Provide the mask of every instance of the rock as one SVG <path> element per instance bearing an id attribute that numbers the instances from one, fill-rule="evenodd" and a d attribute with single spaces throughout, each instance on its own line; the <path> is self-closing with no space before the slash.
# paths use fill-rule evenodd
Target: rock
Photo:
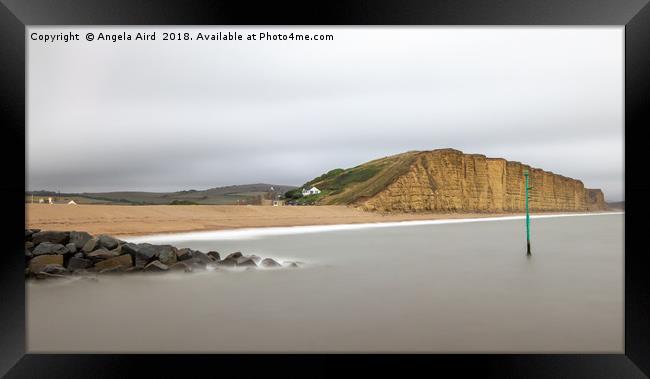
<path id="1" fill-rule="evenodd" d="M 259 263 L 262 259 L 262 258 L 254 254 L 247 256 L 252 259 L 256 264 L 260 264 Z"/>
<path id="2" fill-rule="evenodd" d="M 92 252 L 100 248 L 99 241 L 99 237 L 95 237 L 90 239 L 83 245 L 82 250 L 83 252 L 87 254 Z"/>
<path id="3" fill-rule="evenodd" d="M 192 260 L 194 260 L 200 263 L 205 266 L 206 265 L 213 262 L 213 260 L 207 254 L 203 253 L 200 251 L 194 251 L 192 254 Z"/>
<path id="4" fill-rule="evenodd" d="M 25 240 L 29 240 L 34 233 L 35 232 L 29 229 L 25 229 Z"/>
<path id="5" fill-rule="evenodd" d="M 138 245 L 137 245 L 133 243 L 126 243 L 121 246 L 123 252 L 130 254 L 133 256 L 137 253 L 139 249 Z"/>
<path id="6" fill-rule="evenodd" d="M 168 266 L 173 264 L 177 262 L 176 248 L 170 245 L 157 245 L 157 257 L 160 263 L 164 264 Z"/>
<path id="7" fill-rule="evenodd" d="M 242 257 L 244 255 L 240 252 L 235 252 L 230 254 L 223 260 L 230 259 L 235 259 L 235 260 Z"/>
<path id="8" fill-rule="evenodd" d="M 67 265 L 67 269 L 74 272 L 75 270 L 86 269 L 93 266 L 92 261 L 88 259 L 81 258 L 75 257 L 71 257 Z"/>
<path id="9" fill-rule="evenodd" d="M 119 245 L 114 249 L 109 250 L 117 255 L 122 255 L 124 253 L 121 245 Z"/>
<path id="10" fill-rule="evenodd" d="M 54 274 L 60 275 L 66 273 L 66 269 L 60 264 L 47 264 L 40 268 L 39 273 L 43 273 Z"/>
<path id="11" fill-rule="evenodd" d="M 69 243 L 75 244 L 76 250 L 74 251 L 82 249 L 84 246 L 92 237 L 90 234 L 85 232 L 71 231 L 69 235 Z"/>
<path id="12" fill-rule="evenodd" d="M 157 257 L 157 252 L 155 246 L 147 243 L 137 244 L 128 243 L 122 246 L 122 250 L 129 253 L 134 257 L 135 261 L 135 266 L 143 269 L 146 265 Z"/>
<path id="13" fill-rule="evenodd" d="M 125 272 L 126 268 L 120 265 L 116 266 L 110 267 L 100 270 L 98 273 L 103 275 L 104 274 L 120 274 Z"/>
<path id="14" fill-rule="evenodd" d="M 274 260 L 270 258 L 266 258 L 261 261 L 261 265 L 264 267 L 270 268 L 275 267 L 281 267 L 281 265 L 277 262 Z"/>
<path id="15" fill-rule="evenodd" d="M 284 263 L 285 267 L 295 268 L 299 267 L 297 263 L 295 262 L 287 261 L 285 262 Z"/>
<path id="16" fill-rule="evenodd" d="M 170 268 L 168 266 L 164 264 L 157 260 L 155 260 L 145 266 L 144 269 L 145 272 L 159 272 L 166 271 Z"/>
<path id="17" fill-rule="evenodd" d="M 237 259 L 235 258 L 231 258 L 230 256 L 218 262 L 214 262 L 221 266 L 232 267 L 236 266 L 237 262 Z"/>
<path id="18" fill-rule="evenodd" d="M 25 249 L 29 250 L 31 251 L 34 247 L 35 246 L 33 242 L 29 241 L 26 241 L 25 244 Z"/>
<path id="19" fill-rule="evenodd" d="M 184 261 L 180 261 L 170 266 L 169 269 L 171 271 L 175 271 L 192 272 L 193 270 L 192 266 L 191 265 L 187 265 Z"/>
<path id="20" fill-rule="evenodd" d="M 69 233 L 60 231 L 41 231 L 43 232 L 34 233 L 32 236 L 32 242 L 36 245 L 46 242 L 64 245 L 68 243 L 69 237 Z"/>
<path id="21" fill-rule="evenodd" d="M 32 252 L 27 249 L 25 249 L 25 256 L 28 260 L 29 259 L 33 258 L 34 254 L 33 256 Z"/>
<path id="22" fill-rule="evenodd" d="M 59 274 L 53 274 L 45 272 L 38 272 L 40 273 L 36 273 L 35 276 L 38 279 L 59 279 L 66 278 L 66 276 Z"/>
<path id="23" fill-rule="evenodd" d="M 32 252 L 34 256 L 49 254 L 60 254 L 60 255 L 68 253 L 68 250 L 62 245 L 57 243 L 43 242 L 35 247 Z"/>
<path id="24" fill-rule="evenodd" d="M 78 252 L 74 254 L 74 257 L 79 258 L 83 258 L 84 256 L 85 255 L 81 252 Z"/>
<path id="25" fill-rule="evenodd" d="M 177 260 L 180 261 L 191 259 L 193 255 L 193 250 L 192 250 L 188 248 L 182 248 L 177 251 Z"/>
<path id="26" fill-rule="evenodd" d="M 119 255 L 115 253 L 107 250 L 103 248 L 99 249 L 87 254 L 86 255 L 87 258 L 91 258 L 94 261 L 100 261 L 110 259 L 118 256 Z"/>
<path id="27" fill-rule="evenodd" d="M 207 253 L 207 256 L 212 258 L 213 261 L 220 261 L 220 254 L 218 252 L 214 251 L 211 251 Z"/>
<path id="28" fill-rule="evenodd" d="M 63 265 L 63 255 L 40 255 L 42 256 L 37 256 L 31 259 L 29 263 L 29 268 L 31 272 L 36 273 L 40 272 L 43 267 L 49 264 L 54 264 Z"/>
<path id="29" fill-rule="evenodd" d="M 100 235 L 98 238 L 99 245 L 109 250 L 112 250 L 118 247 L 119 243 L 120 242 L 116 239 L 110 236 L 106 235 Z"/>
<path id="30" fill-rule="evenodd" d="M 257 267 L 257 265 L 253 259 L 249 257 L 241 257 L 237 259 L 236 264 L 237 267 Z"/>
<path id="31" fill-rule="evenodd" d="M 76 245 L 73 243 L 69 243 L 65 245 L 65 248 L 71 253 L 76 253 L 77 249 Z"/>
<path id="32" fill-rule="evenodd" d="M 120 266 L 125 268 L 132 267 L 132 256 L 128 254 L 124 254 L 116 257 L 111 258 L 95 263 L 94 267 L 98 270 L 103 270 Z"/>
<path id="33" fill-rule="evenodd" d="M 212 262 L 205 263 L 201 260 L 197 258 L 193 258 L 186 260 L 178 262 L 178 263 L 182 263 L 189 267 L 194 271 L 199 270 L 203 270 L 205 269 L 207 264 L 211 264 Z"/>

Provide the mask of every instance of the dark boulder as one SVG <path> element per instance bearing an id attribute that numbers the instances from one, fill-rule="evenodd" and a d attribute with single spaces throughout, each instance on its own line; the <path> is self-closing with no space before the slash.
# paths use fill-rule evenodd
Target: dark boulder
<path id="1" fill-rule="evenodd" d="M 168 266 L 173 264 L 177 262 L 176 248 L 170 245 L 156 245 L 157 255 L 159 262 Z"/>
<path id="2" fill-rule="evenodd" d="M 233 259 L 235 260 L 240 258 L 244 255 L 240 252 L 234 252 L 230 254 L 223 260 L 229 259 Z"/>
<path id="3" fill-rule="evenodd" d="M 157 257 L 157 250 L 155 246 L 147 243 L 135 244 L 131 243 L 127 243 L 122 246 L 122 251 L 129 254 L 133 257 L 135 262 L 135 266 L 139 268 L 144 268 L 146 265 Z"/>
<path id="4" fill-rule="evenodd" d="M 31 239 L 31 237 L 35 232 L 29 229 L 25 229 L 25 240 L 27 240 Z"/>
<path id="5" fill-rule="evenodd" d="M 65 275 L 59 274 L 53 274 L 45 272 L 40 272 L 33 275 L 38 279 L 65 279 L 66 277 Z"/>
<path id="6" fill-rule="evenodd" d="M 215 262 L 208 255 L 200 251 L 193 251 L 192 256 L 192 260 L 197 261 L 205 266 L 206 265 L 210 263 Z"/>
<path id="7" fill-rule="evenodd" d="M 186 264 L 186 261 L 180 261 L 170 266 L 169 269 L 171 271 L 176 271 L 191 272 L 194 270 L 193 269 L 192 265 L 190 265 Z"/>
<path id="8" fill-rule="evenodd" d="M 157 260 L 154 260 L 154 261 L 148 264 L 144 267 L 144 271 L 147 272 L 161 272 L 166 271 L 170 268 L 168 266 L 164 264 Z"/>
<path id="9" fill-rule="evenodd" d="M 120 242 L 116 239 L 110 236 L 106 235 L 100 235 L 98 238 L 99 242 L 98 240 L 100 246 L 109 250 L 112 250 L 118 247 L 119 243 Z"/>
<path id="10" fill-rule="evenodd" d="M 68 253 L 68 250 L 62 245 L 57 243 L 43 242 L 35 247 L 32 252 L 35 256 L 43 255 L 48 254 L 58 254 L 62 255 Z"/>
<path id="11" fill-rule="evenodd" d="M 220 258 L 220 254 L 216 251 L 211 251 L 207 253 L 207 256 L 211 257 L 213 261 L 218 261 L 222 258 Z"/>
<path id="12" fill-rule="evenodd" d="M 94 267 L 98 270 L 103 270 L 112 268 L 120 266 L 124 268 L 132 267 L 132 257 L 128 254 L 124 254 L 119 256 L 111 258 L 95 263 Z"/>
<path id="13" fill-rule="evenodd" d="M 126 268 L 120 265 L 117 266 L 109 267 L 99 270 L 98 273 L 103 275 L 108 274 L 121 274 L 125 272 L 126 272 Z"/>
<path id="14" fill-rule="evenodd" d="M 82 258 L 72 257 L 68 260 L 67 269 L 72 272 L 73 272 L 77 270 L 90 268 L 93 265 L 91 260 Z"/>
<path id="15" fill-rule="evenodd" d="M 59 264 L 47 264 L 43 266 L 39 272 L 51 274 L 55 274 L 60 275 L 66 273 L 67 270 L 61 265 Z"/>
<path id="16" fill-rule="evenodd" d="M 77 250 L 82 249 L 84 246 L 92 237 L 90 234 L 85 232 L 71 231 L 69 235 L 69 243 L 71 243 L 75 245 Z"/>
<path id="17" fill-rule="evenodd" d="M 30 241 L 26 241 L 25 244 L 25 249 L 31 251 L 34 247 L 35 246 L 33 242 Z"/>
<path id="18" fill-rule="evenodd" d="M 116 257 L 119 255 L 114 252 L 101 248 L 90 253 L 86 254 L 86 257 L 91 259 L 95 262 L 112 258 Z"/>
<path id="19" fill-rule="evenodd" d="M 40 255 L 42 256 L 37 256 L 33 258 L 29 261 L 29 268 L 32 273 L 40 272 L 43 267 L 49 264 L 54 264 L 63 265 L 63 255 Z"/>
<path id="20" fill-rule="evenodd" d="M 74 254 L 74 257 L 79 258 L 83 258 L 84 256 L 85 255 L 81 252 L 78 252 Z"/>
<path id="21" fill-rule="evenodd" d="M 25 258 L 30 259 L 34 257 L 32 256 L 34 256 L 30 250 L 26 249 L 25 250 Z"/>
<path id="22" fill-rule="evenodd" d="M 237 262 L 237 259 L 235 258 L 228 257 L 218 262 L 214 262 L 221 266 L 232 267 L 236 266 Z"/>
<path id="23" fill-rule="evenodd" d="M 60 231 L 41 231 L 43 232 L 34 233 L 32 236 L 32 242 L 36 245 L 40 244 L 44 242 L 47 242 L 55 244 L 60 244 L 64 245 L 68 243 L 69 237 L 69 233 Z"/>
<path id="24" fill-rule="evenodd" d="M 259 263 L 262 259 L 262 258 L 256 255 L 252 254 L 253 255 L 249 255 L 248 257 L 253 260 L 256 264 L 260 264 Z"/>
<path id="25" fill-rule="evenodd" d="M 281 267 L 281 265 L 277 262 L 274 260 L 270 258 L 266 258 L 261 261 L 261 265 L 264 267 L 270 268 L 277 267 Z"/>
<path id="26" fill-rule="evenodd" d="M 237 259 L 236 264 L 237 267 L 257 267 L 257 265 L 253 259 L 249 257 L 241 257 Z"/>
<path id="27" fill-rule="evenodd" d="M 92 252 L 100 248 L 99 240 L 98 236 L 90 239 L 83 245 L 82 250 L 83 252 L 87 254 Z"/>
<path id="28" fill-rule="evenodd" d="M 183 260 L 191 259 L 193 256 L 193 250 L 188 248 L 177 249 L 177 260 L 180 261 L 185 261 Z"/>
<path id="29" fill-rule="evenodd" d="M 73 254 L 76 253 L 77 249 L 76 245 L 73 243 L 69 243 L 65 245 L 65 247 L 69 252 Z"/>

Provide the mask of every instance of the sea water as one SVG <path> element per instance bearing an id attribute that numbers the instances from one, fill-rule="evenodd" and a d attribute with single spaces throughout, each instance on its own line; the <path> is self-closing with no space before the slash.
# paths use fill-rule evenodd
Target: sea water
<path id="1" fill-rule="evenodd" d="M 223 255 L 236 251 L 284 261 L 299 261 L 299 268 L 143 275 L 100 276 L 98 281 L 78 280 L 27 282 L 27 339 L 29 352 L 389 352 L 510 353 L 579 352 L 622 353 L 624 344 L 623 249 L 624 226 L 622 213 L 565 217 L 549 216 L 532 218 L 532 257 L 526 257 L 525 225 L 522 217 L 475 220 L 441 220 L 371 225 L 270 228 L 129 238 L 136 242 L 166 243 L 205 251 L 216 250 Z"/>

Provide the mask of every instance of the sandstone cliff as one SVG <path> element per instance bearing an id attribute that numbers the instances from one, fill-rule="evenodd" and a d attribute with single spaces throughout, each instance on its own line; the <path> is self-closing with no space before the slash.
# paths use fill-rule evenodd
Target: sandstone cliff
<path id="1" fill-rule="evenodd" d="M 528 171 L 531 189 L 529 203 L 530 211 L 590 211 L 606 209 L 603 193 L 598 189 L 586 189 L 581 181 L 569 178 L 516 162 L 507 161 L 501 158 L 488 158 L 482 155 L 466 154 L 454 149 L 441 149 L 431 151 L 411 152 L 385 158 L 348 170 L 348 174 L 373 167 L 376 173 L 370 178 L 329 192 L 328 185 L 338 178 L 331 178 L 327 181 L 313 181 L 309 184 L 322 185 L 324 192 L 318 202 L 326 204 L 351 204 L 365 210 L 387 212 L 419 212 L 424 211 L 447 212 L 520 212 L 525 210 L 525 186 L 524 171 Z"/>

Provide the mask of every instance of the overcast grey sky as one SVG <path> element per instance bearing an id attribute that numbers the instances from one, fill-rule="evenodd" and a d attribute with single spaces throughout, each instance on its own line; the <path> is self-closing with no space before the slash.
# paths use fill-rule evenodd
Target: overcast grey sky
<path id="1" fill-rule="evenodd" d="M 623 28 L 527 28 L 331 27 L 105 28 L 74 28 L 30 27 L 28 35 L 28 81 L 27 182 L 29 190 L 49 189 L 70 192 L 122 190 L 168 191 L 260 182 L 299 185 L 333 168 L 355 166 L 365 161 L 410 150 L 427 150 L 449 147 L 472 153 L 515 160 L 581 180 L 590 188 L 602 188 L 609 202 L 623 199 Z M 333 41 L 162 41 L 163 31 L 196 32 L 285 33 L 333 34 Z M 86 32 L 156 32 L 156 41 L 85 41 Z M 70 31 L 81 34 L 81 41 L 46 43 L 29 40 L 31 32 L 53 34 Z"/>

